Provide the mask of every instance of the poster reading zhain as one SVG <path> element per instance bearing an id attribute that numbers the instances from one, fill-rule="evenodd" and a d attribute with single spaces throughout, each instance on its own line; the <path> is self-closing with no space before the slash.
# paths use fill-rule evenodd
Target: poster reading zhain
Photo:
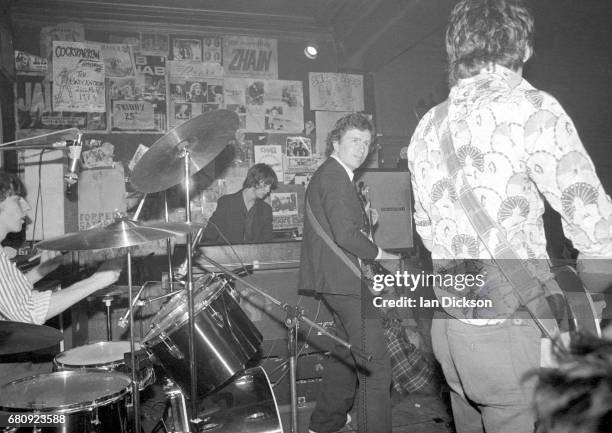
<path id="1" fill-rule="evenodd" d="M 223 63 L 226 77 L 257 78 L 270 79 L 277 80 L 278 74 L 277 40 L 263 38 L 240 36 L 229 36 L 223 38 Z"/>
<path id="2" fill-rule="evenodd" d="M 90 43 L 53 41 L 53 111 L 69 111 L 102 112 L 106 111 L 105 102 L 105 76 L 104 63 L 100 44 Z"/>

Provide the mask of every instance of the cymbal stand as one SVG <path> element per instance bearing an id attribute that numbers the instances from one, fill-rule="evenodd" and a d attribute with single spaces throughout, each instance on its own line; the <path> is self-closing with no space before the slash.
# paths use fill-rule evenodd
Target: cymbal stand
<path id="1" fill-rule="evenodd" d="M 232 271 L 203 254 L 199 256 L 217 268 L 230 275 L 235 279 L 241 282 L 269 300 L 274 304 L 284 310 L 286 314 L 285 322 L 288 332 L 289 364 L 290 368 L 291 390 L 291 406 L 292 426 L 291 433 L 298 433 L 297 404 L 297 390 L 296 386 L 297 370 L 297 354 L 295 349 L 298 335 L 299 322 L 303 322 L 313 328 L 350 350 L 354 354 L 367 361 L 371 360 L 373 356 L 355 347 L 348 342 L 330 333 L 326 329 L 303 314 L 303 309 L 297 306 L 293 306 L 280 301 L 236 274 Z"/>
<path id="2" fill-rule="evenodd" d="M 192 235 L 189 230 L 186 235 L 187 276 L 186 287 L 188 297 L 189 339 L 190 373 L 190 400 L 191 418 L 192 422 L 196 422 L 197 412 L 197 371 L 195 341 L 195 321 L 192 264 Z M 191 222 L 190 199 L 190 159 L 189 150 L 185 147 L 183 154 L 185 178 L 184 182 L 185 194 L 185 216 L 187 224 Z"/>
<path id="3" fill-rule="evenodd" d="M 140 433 L 140 412 L 139 389 L 136 373 L 135 342 L 134 332 L 135 328 L 134 323 L 134 308 L 129 308 L 130 341 L 131 372 L 132 390 L 132 399 L 134 419 L 134 433 Z M 131 247 L 127 247 L 127 270 L 128 294 L 131 307 L 133 300 L 132 271 L 131 261 Z"/>
<path id="4" fill-rule="evenodd" d="M 173 292 L 174 277 L 173 273 L 172 264 L 172 252 L 171 239 L 167 237 L 166 244 L 167 249 L 168 271 L 168 292 Z M 167 191 L 164 191 L 164 218 L 165 222 L 169 222 L 169 215 L 168 204 Z"/>

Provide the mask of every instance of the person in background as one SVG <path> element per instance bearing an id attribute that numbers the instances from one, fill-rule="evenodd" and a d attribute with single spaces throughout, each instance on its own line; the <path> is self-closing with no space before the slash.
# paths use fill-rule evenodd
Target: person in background
<path id="1" fill-rule="evenodd" d="M 210 219 L 202 235 L 202 242 L 209 243 L 233 244 L 251 242 L 264 242 L 271 241 L 273 237 L 272 222 L 272 208 L 264 200 L 277 185 L 277 177 L 275 171 L 268 165 L 261 162 L 252 166 L 248 171 L 241 190 L 235 193 L 223 196 L 219 198 L 216 209 Z"/>
<path id="2" fill-rule="evenodd" d="M 116 282 L 120 274 L 114 263 L 104 264 L 91 276 L 59 291 L 35 291 L 33 285 L 61 264 L 61 255 L 55 252 L 45 251 L 41 254 L 40 264 L 24 274 L 9 259 L 3 248 L 0 248 L 0 320 L 38 324 L 42 324 L 93 293 Z M 17 233 L 21 231 L 31 209 L 25 198 L 26 193 L 24 185 L 17 176 L 0 170 L 0 240 L 4 240 L 9 233 Z M 5 383 L 25 375 L 51 371 L 51 364 L 47 362 L 37 365 L 26 353 L 13 356 L 0 356 L 0 383 Z"/>
<path id="3" fill-rule="evenodd" d="M 298 286 L 299 290 L 319 293 L 334 316 L 338 336 L 373 357 L 369 362 L 356 357 L 344 346 L 336 343 L 326 366 L 309 427 L 311 433 L 328 433 L 337 431 L 350 421 L 348 414 L 354 404 L 357 381 L 359 392 L 355 408 L 359 433 L 391 433 L 391 401 L 390 397 L 391 365 L 383 328 L 383 311 L 372 307 L 373 296 L 364 284 L 363 276 L 351 271 L 341 255 L 359 269 L 362 260 L 398 260 L 397 256 L 382 250 L 367 236 L 371 228 L 353 181 L 354 171 L 362 165 L 369 154 L 373 128 L 368 118 L 361 114 L 354 113 L 345 116 L 337 121 L 327 140 L 327 159 L 315 172 L 306 190 L 306 204 L 311 208 L 312 216 L 306 211 Z M 328 242 L 334 242 L 336 250 Z"/>
<path id="4" fill-rule="evenodd" d="M 450 93 L 447 101 L 428 111 L 419 122 L 408 149 L 408 160 L 415 202 L 414 219 L 417 232 L 432 255 L 434 272 L 449 274 L 449 264 L 455 277 L 464 269 L 486 278 L 483 285 L 464 292 L 457 286 L 433 288 L 439 298 L 451 296 L 491 301 L 492 309 L 446 307 L 434 316 L 431 333 L 433 348 L 450 389 L 454 421 L 458 433 L 526 433 L 534 431 L 535 416 L 532 407 L 535 379 L 522 381 L 524 374 L 540 366 L 543 334 L 495 261 L 503 245 L 498 236 L 480 237 L 459 200 L 470 186 L 479 209 L 469 209 L 470 214 L 487 215 L 499 228 L 521 261 L 529 260 L 530 273 L 544 285 L 553 285 L 542 218 L 545 198 L 561 216 L 565 234 L 579 251 L 578 266 L 584 283 L 590 290 L 604 290 L 606 283 L 595 285 L 589 275 L 597 266 L 599 259 L 612 257 L 612 204 L 597 175 L 593 163 L 584 148 L 572 121 L 558 101 L 552 96 L 535 88 L 522 77 L 523 66 L 533 53 L 534 20 L 522 0 L 461 0 L 453 7 L 446 33 L 446 46 L 449 62 Z M 446 158 L 456 152 L 457 172 L 449 171 Z"/>

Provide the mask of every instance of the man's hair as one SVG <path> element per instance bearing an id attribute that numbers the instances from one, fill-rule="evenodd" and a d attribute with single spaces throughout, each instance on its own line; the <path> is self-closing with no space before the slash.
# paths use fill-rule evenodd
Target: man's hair
<path id="1" fill-rule="evenodd" d="M 0 202 L 13 195 L 16 195 L 22 197 L 26 197 L 26 189 L 20 178 L 14 174 L 5 171 L 0 169 Z"/>
<path id="2" fill-rule="evenodd" d="M 326 142 L 326 147 L 325 154 L 329 157 L 334 151 L 333 145 L 334 141 L 340 141 L 342 137 L 348 130 L 355 129 L 362 131 L 368 131 L 373 132 L 373 126 L 369 119 L 365 115 L 358 113 L 351 113 L 341 118 L 336 122 L 333 130 L 328 135 Z"/>
<path id="3" fill-rule="evenodd" d="M 539 378 L 535 393 L 535 406 L 538 418 L 537 433 L 599 433 L 608 432 L 612 423 L 612 341 L 590 336 L 580 336 L 571 346 L 569 353 L 559 355 L 559 367 L 550 369 L 542 369 L 536 374 Z"/>
<path id="4" fill-rule="evenodd" d="M 475 75 L 489 63 L 495 63 L 516 71 L 522 67 L 528 49 L 533 50 L 534 24 L 533 17 L 522 0 L 461 0 L 456 4 L 451 13 L 446 33 L 446 47 L 449 63 L 449 81 L 452 86 L 460 79 Z"/>
<path id="5" fill-rule="evenodd" d="M 276 174 L 272 168 L 268 165 L 264 163 L 259 163 L 254 165 L 248 170 L 247 175 L 243 183 L 243 188 L 256 187 L 262 182 L 266 185 L 270 185 L 272 190 L 277 187 L 277 182 L 278 182 Z"/>

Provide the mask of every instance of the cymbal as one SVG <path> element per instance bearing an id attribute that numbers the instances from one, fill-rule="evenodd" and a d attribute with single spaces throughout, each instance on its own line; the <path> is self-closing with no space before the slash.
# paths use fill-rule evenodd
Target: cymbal
<path id="1" fill-rule="evenodd" d="M 137 163 L 130 178 L 130 182 L 137 191 L 151 193 L 165 190 L 183 181 L 185 177 L 184 160 L 184 152 L 189 151 L 190 163 L 190 173 L 194 174 L 202 169 L 214 159 L 228 144 L 234 137 L 239 124 L 238 116 L 235 112 L 227 110 L 214 110 L 197 116 L 178 126 L 156 141 Z"/>
<path id="2" fill-rule="evenodd" d="M 14 354 L 33 351 L 50 347 L 59 342 L 63 337 L 60 331 L 52 327 L 27 323 L 7 321 L 0 321 L 0 355 Z"/>
<path id="3" fill-rule="evenodd" d="M 39 242 L 35 245 L 38 249 L 63 251 L 94 250 L 99 249 L 128 247 L 177 236 L 172 231 L 151 227 L 145 227 L 140 223 L 125 219 L 117 219 L 116 221 L 104 227 L 98 227 L 83 231 L 59 236 Z"/>
<path id="4" fill-rule="evenodd" d="M 204 227 L 204 223 L 194 222 L 145 222 L 141 225 L 144 227 L 148 227 L 162 230 L 166 230 L 172 233 L 176 236 L 187 234 L 188 232 L 195 233 L 199 230 Z"/>

